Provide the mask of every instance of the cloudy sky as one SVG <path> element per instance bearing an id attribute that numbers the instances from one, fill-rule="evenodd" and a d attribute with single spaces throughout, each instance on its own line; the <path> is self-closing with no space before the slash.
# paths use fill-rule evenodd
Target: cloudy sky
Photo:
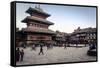
<path id="1" fill-rule="evenodd" d="M 79 26 L 81 28 L 94 27 L 92 28 L 96 27 L 96 8 L 94 7 L 88 7 L 72 6 L 68 6 L 58 5 L 54 5 L 40 4 L 40 7 L 46 12 L 52 15 L 50 17 L 49 16 L 47 20 L 48 20 L 54 23 L 54 25 L 52 25 L 48 28 L 54 30 L 54 31 L 58 30 L 62 32 L 65 32 L 70 33 L 74 31 L 75 28 L 76 30 Z M 26 26 L 26 24 L 21 22 L 26 16 L 28 16 L 30 15 L 24 12 L 30 7 L 34 8 L 37 4 L 34 4 L 30 3 L 32 4 L 24 3 L 17 3 L 16 6 L 16 27 L 21 28 L 19 29 L 27 27 Z"/>

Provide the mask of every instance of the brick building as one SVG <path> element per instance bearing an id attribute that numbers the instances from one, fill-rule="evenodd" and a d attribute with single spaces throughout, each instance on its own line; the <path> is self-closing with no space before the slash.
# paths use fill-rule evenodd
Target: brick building
<path id="1" fill-rule="evenodd" d="M 73 34 L 72 32 L 70 39 L 71 38 L 72 43 L 74 43 L 75 40 L 75 42 L 78 41 L 78 44 L 82 44 L 87 43 L 88 45 L 89 42 L 94 43 L 96 43 L 97 39 L 97 29 L 95 28 L 90 28 L 92 27 L 81 29 L 79 26 L 78 29 L 74 30 Z"/>
<path id="2" fill-rule="evenodd" d="M 53 41 L 52 40 L 52 36 L 56 33 L 48 28 L 50 27 L 48 26 L 55 24 L 51 22 L 46 19 L 51 15 L 43 11 L 43 9 L 42 9 L 38 6 L 39 7 L 36 6 L 35 8 L 29 7 L 28 11 L 27 9 L 26 12 L 27 13 L 31 15 L 29 16 L 27 16 L 24 20 L 23 18 L 22 23 L 26 23 L 27 27 L 25 28 L 21 28 L 23 29 L 18 32 L 18 33 L 22 35 L 24 37 L 20 37 L 24 40 L 21 40 L 28 45 L 35 44 L 37 44 L 41 41 L 45 43 L 52 43 Z"/>

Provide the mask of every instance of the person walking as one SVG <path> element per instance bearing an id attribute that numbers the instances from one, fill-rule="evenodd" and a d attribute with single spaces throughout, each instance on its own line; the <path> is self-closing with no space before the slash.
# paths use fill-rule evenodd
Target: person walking
<path id="1" fill-rule="evenodd" d="M 64 48 L 65 50 L 67 46 L 65 45 L 67 44 L 64 44 Z"/>
<path id="2" fill-rule="evenodd" d="M 23 61 L 24 54 L 24 50 L 22 49 L 20 52 L 20 56 L 21 54 L 20 58 L 21 56 L 20 61 Z"/>
<path id="3" fill-rule="evenodd" d="M 44 45 L 40 44 L 40 49 L 39 56 L 42 52 L 42 55 L 44 55 L 43 50 L 43 46 Z"/>

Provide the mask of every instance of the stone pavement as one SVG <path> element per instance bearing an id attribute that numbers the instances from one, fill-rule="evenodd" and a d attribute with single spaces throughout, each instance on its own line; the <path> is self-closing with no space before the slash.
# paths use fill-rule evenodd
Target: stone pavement
<path id="1" fill-rule="evenodd" d="M 51 49 L 47 50 L 47 47 L 43 47 L 44 55 L 38 55 L 40 47 L 36 47 L 36 52 L 35 50 L 31 50 L 33 49 L 29 47 L 25 49 L 24 50 L 25 54 L 22 62 L 17 62 L 17 65 L 23 65 L 34 64 L 38 64 L 53 63 L 57 63 L 66 62 L 70 62 L 85 61 L 92 61 L 96 60 L 96 57 L 90 56 L 87 55 L 87 50 L 90 48 L 88 47 L 82 47 L 78 48 L 74 47 L 67 47 L 65 50 L 64 47 L 53 47 L 53 49 Z"/>

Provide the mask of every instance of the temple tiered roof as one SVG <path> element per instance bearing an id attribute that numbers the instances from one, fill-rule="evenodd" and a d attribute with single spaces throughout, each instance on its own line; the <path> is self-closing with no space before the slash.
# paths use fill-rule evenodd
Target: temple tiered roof
<path id="1" fill-rule="evenodd" d="M 39 7 L 31 8 L 30 6 L 29 9 L 25 12 L 27 13 L 31 14 L 30 15 L 35 13 L 39 14 L 44 15 L 47 17 L 49 17 L 51 15 L 45 12 Z"/>
<path id="2" fill-rule="evenodd" d="M 35 29 L 29 28 L 23 28 L 22 31 L 27 32 L 40 33 L 53 34 L 55 34 L 55 32 L 49 29 L 39 28 L 33 28 Z"/>
<path id="3" fill-rule="evenodd" d="M 40 26 L 36 27 L 38 26 L 31 26 L 32 27 L 31 29 L 29 24 L 28 26 L 27 24 L 28 27 L 21 30 L 25 32 L 38 33 L 51 34 L 55 34 L 55 32 L 47 28 L 50 26 L 48 26 L 47 25 L 51 25 L 55 24 L 51 22 L 46 19 L 46 18 L 50 16 L 51 15 L 45 12 L 39 7 L 31 8 L 30 6 L 29 9 L 25 12 L 30 14 L 30 16 L 28 16 L 23 20 L 21 21 L 25 23 L 32 24 L 33 23 L 34 24 L 38 23 L 38 25 L 40 24 L 44 25 L 43 27 L 39 27 Z M 45 25 L 48 27 L 44 28 Z"/>
<path id="4" fill-rule="evenodd" d="M 45 19 L 44 19 L 38 17 L 32 16 L 28 16 L 23 20 L 22 21 L 22 22 L 27 23 L 30 21 L 33 21 L 34 23 L 34 21 L 38 23 L 42 23 L 50 25 L 51 25 L 55 24 Z"/>

